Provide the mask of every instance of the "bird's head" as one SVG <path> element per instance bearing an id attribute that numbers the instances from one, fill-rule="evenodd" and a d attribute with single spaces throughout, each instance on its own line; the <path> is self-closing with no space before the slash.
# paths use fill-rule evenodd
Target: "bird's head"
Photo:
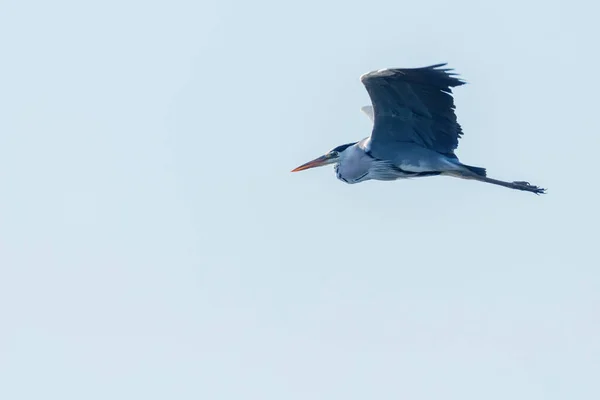
<path id="1" fill-rule="evenodd" d="M 340 159 L 344 156 L 344 152 L 358 142 L 353 142 L 347 144 L 341 145 L 334 148 L 325 154 L 294 169 L 290 172 L 296 172 L 308 169 L 327 165 L 339 162 Z"/>

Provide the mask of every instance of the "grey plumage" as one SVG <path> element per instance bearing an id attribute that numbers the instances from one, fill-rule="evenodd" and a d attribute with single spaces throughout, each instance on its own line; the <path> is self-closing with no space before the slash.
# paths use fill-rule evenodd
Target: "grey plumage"
<path id="1" fill-rule="evenodd" d="M 385 157 L 388 143 L 414 143 L 451 157 L 458 144 L 458 140 L 462 135 L 462 129 L 456 119 L 452 87 L 463 85 L 465 82 L 455 77 L 450 69 L 439 69 L 444 63 L 423 68 L 409 69 L 391 69 L 371 72 L 361 76 L 360 80 L 364 85 L 371 99 L 374 110 L 374 124 L 371 136 L 372 141 L 371 150 L 374 155 Z"/>
<path id="2" fill-rule="evenodd" d="M 390 180 L 438 175 L 444 175 L 481 181 L 538 194 L 546 191 L 526 182 L 506 182 L 488 178 L 485 168 L 466 165 L 461 163 L 455 153 L 463 131 L 457 120 L 452 88 L 465 84 L 451 69 L 443 68 L 445 63 L 419 68 L 404 68 L 384 69 L 367 73 L 360 78 L 371 99 L 372 107 L 362 107 L 363 111 L 373 119 L 373 128 L 370 136 L 360 141 L 336 147 L 326 154 L 293 170 L 298 171 L 334 163 L 337 177 L 346 183 L 356 183 L 371 179 L 380 180 Z"/>

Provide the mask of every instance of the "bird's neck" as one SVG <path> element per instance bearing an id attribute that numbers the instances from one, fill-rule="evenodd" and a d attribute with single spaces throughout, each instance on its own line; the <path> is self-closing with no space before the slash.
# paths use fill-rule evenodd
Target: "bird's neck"
<path id="1" fill-rule="evenodd" d="M 340 158 L 336 167 L 336 174 L 339 179 L 349 183 L 353 183 L 368 179 L 368 175 L 372 162 L 372 158 L 368 156 L 362 148 L 355 144 L 355 145 L 348 147 L 344 152 L 340 154 Z"/>

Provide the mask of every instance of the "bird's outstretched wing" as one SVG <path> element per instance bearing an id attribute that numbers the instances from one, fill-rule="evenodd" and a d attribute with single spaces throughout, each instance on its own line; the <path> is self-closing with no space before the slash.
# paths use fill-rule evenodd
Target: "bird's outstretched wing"
<path id="1" fill-rule="evenodd" d="M 454 101 L 451 88 L 466 83 L 455 77 L 451 69 L 440 68 L 447 64 L 438 64 L 426 67 L 399 69 L 385 69 L 366 73 L 359 78 L 366 88 L 372 102 L 374 114 L 374 124 L 370 144 L 370 150 L 374 157 L 385 159 L 389 158 L 390 147 L 403 142 L 413 143 L 444 154 L 452 155 L 462 134 L 462 130 L 456 119 Z"/>

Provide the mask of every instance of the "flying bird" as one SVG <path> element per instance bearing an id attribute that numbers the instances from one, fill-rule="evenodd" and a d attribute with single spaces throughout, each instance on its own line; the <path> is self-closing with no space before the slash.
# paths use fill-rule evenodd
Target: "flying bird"
<path id="1" fill-rule="evenodd" d="M 333 164 L 337 178 L 346 183 L 353 184 L 369 180 L 389 181 L 393 180 L 441 175 L 484 182 L 538 194 L 546 193 L 544 189 L 523 181 L 506 182 L 487 177 L 486 169 L 461 163 L 455 153 L 463 133 L 456 116 L 452 88 L 465 84 L 451 69 L 443 68 L 447 63 L 418 68 L 404 68 L 382 69 L 363 74 L 360 78 L 369 95 L 372 105 L 362 107 L 362 111 L 374 122 L 370 136 L 359 141 L 337 146 L 325 154 L 296 168 L 292 172 Z"/>

